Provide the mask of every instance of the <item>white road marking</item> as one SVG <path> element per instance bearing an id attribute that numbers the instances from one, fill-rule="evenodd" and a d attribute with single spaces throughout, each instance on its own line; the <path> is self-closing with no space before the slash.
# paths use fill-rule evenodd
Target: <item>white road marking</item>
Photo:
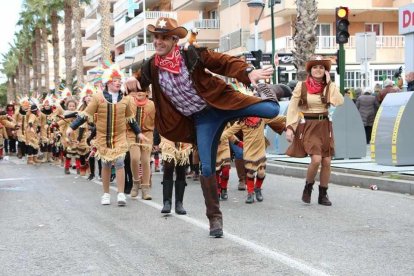
<path id="1" fill-rule="evenodd" d="M 230 240 L 255 252 L 263 256 L 284 264 L 287 266 L 302 272 L 308 275 L 322 276 L 331 275 L 300 260 L 282 252 L 272 249 L 266 247 L 247 240 L 240 237 L 236 235 L 224 231 L 224 237 L 228 240 Z M 192 218 L 188 215 L 183 216 L 175 215 L 174 211 L 172 211 L 171 215 L 186 222 L 191 224 L 204 230 L 209 230 L 209 225 L 206 224 L 196 219 Z M 142 203 L 161 211 L 163 206 L 153 201 L 143 200 L 138 198 L 136 199 Z M 110 186 L 110 189 L 117 192 L 117 187 Z M 102 186 L 101 182 L 97 180 L 92 180 L 97 184 Z"/>
<path id="2" fill-rule="evenodd" d="M 49 179 L 64 178 L 68 176 L 52 176 L 54 177 L 48 176 L 44 176 L 46 177 L 39 177 L 33 178 L 35 177 L 30 177 L 12 178 L 4 178 L 0 179 L 0 182 L 9 181 L 17 181 L 34 180 Z"/>

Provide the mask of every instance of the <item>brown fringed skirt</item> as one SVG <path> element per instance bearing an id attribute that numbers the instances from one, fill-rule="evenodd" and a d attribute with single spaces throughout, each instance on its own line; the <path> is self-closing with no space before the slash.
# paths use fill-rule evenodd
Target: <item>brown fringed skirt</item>
<path id="1" fill-rule="evenodd" d="M 322 120 L 315 120 L 307 119 L 304 124 L 299 124 L 296 130 L 294 140 L 291 144 L 287 150 L 286 154 L 293 157 L 304 157 L 308 155 L 320 155 L 323 157 L 330 157 L 334 155 L 334 138 L 332 128 L 332 122 L 326 119 Z"/>

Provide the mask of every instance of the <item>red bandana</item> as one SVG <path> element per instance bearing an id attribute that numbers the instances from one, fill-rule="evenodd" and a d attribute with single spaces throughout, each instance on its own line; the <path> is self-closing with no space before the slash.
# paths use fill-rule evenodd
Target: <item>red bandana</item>
<path id="1" fill-rule="evenodd" d="M 250 127 L 256 127 L 260 124 L 261 120 L 261 118 L 257 117 L 246 117 L 244 121 L 245 125 L 246 125 Z"/>
<path id="2" fill-rule="evenodd" d="M 313 94 L 317 94 L 322 93 L 324 88 L 325 88 L 326 84 L 323 82 L 318 82 L 313 78 L 309 76 L 308 76 L 305 83 L 308 93 Z"/>
<path id="3" fill-rule="evenodd" d="M 163 57 L 159 56 L 160 55 L 155 55 L 155 65 L 160 68 L 167 71 L 176 74 L 180 74 L 181 58 L 180 50 L 178 46 L 176 46 L 174 50 L 170 52 L 167 56 Z"/>

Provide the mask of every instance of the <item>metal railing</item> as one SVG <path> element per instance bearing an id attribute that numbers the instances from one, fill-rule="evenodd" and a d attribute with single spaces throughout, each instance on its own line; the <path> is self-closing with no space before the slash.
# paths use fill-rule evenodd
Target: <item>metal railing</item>
<path id="1" fill-rule="evenodd" d="M 250 35 L 250 31 L 240 29 L 236 31 L 223 36 L 220 39 L 220 52 L 224 52 L 240 47 L 246 47 Z"/>
<path id="2" fill-rule="evenodd" d="M 143 18 L 145 14 L 145 18 L 150 19 L 157 19 L 160 17 L 166 17 L 170 18 L 177 19 L 177 13 L 175 12 L 157 11 L 147 11 L 142 13 L 137 17 L 141 17 Z"/>
<path id="3" fill-rule="evenodd" d="M 376 36 L 376 48 L 403 48 L 405 43 L 404 36 Z M 338 45 L 336 42 L 336 36 L 318 36 L 317 41 L 316 50 L 331 49 L 338 49 Z M 290 50 L 294 49 L 294 42 L 291 36 L 281 37 L 276 39 L 276 50 Z M 349 36 L 349 43 L 345 44 L 345 48 L 356 48 L 356 36 Z"/>
<path id="4" fill-rule="evenodd" d="M 220 27 L 220 20 L 218 19 L 202 19 L 200 20 L 194 20 L 183 25 L 183 26 L 189 30 L 194 28 L 203 29 L 219 29 Z"/>

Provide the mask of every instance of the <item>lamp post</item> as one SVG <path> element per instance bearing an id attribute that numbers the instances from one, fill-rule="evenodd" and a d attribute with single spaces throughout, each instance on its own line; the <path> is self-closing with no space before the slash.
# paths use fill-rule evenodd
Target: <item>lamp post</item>
<path id="1" fill-rule="evenodd" d="M 254 22 L 255 23 L 254 27 L 255 43 L 255 51 L 257 51 L 259 47 L 258 44 L 258 23 L 263 13 L 264 7 L 265 7 L 265 3 L 261 0 L 252 0 L 247 3 L 247 5 L 248 7 L 254 10 L 256 10 L 260 9 L 260 14 Z"/>
<path id="2" fill-rule="evenodd" d="M 275 84 L 276 84 L 276 76 L 275 59 L 275 39 L 274 14 L 274 6 L 275 2 L 281 3 L 278 1 L 273 1 L 269 0 L 269 4 L 271 11 L 271 25 L 272 43 L 272 61 L 272 66 L 275 70 L 272 76 L 272 83 Z"/>

